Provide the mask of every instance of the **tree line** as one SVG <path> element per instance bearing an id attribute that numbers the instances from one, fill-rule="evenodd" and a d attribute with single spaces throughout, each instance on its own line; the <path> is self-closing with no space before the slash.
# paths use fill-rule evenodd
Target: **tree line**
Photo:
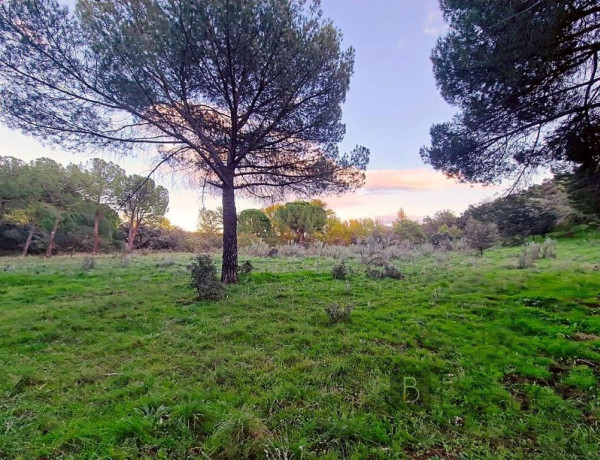
<path id="1" fill-rule="evenodd" d="M 102 250 L 118 249 L 125 245 L 130 250 L 134 249 L 137 235 L 143 224 L 159 224 L 168 209 L 169 195 L 167 190 L 150 179 L 137 175 L 127 175 L 123 169 L 115 163 L 95 158 L 84 164 L 70 164 L 66 167 L 49 158 L 40 158 L 27 163 L 11 156 L 0 156 L 0 251 L 11 254 L 20 249 L 23 256 L 31 252 L 37 253 L 44 252 L 47 257 L 58 251 L 74 250 L 91 252 L 96 255 Z"/>
<path id="2" fill-rule="evenodd" d="M 238 229 L 241 246 L 260 240 L 273 246 L 290 243 L 306 244 L 318 241 L 328 244 L 343 245 L 358 244 L 369 238 L 385 238 L 412 245 L 429 243 L 437 247 L 450 247 L 456 242 L 464 238 L 476 249 L 480 251 L 501 240 L 509 244 L 522 244 L 528 237 L 547 234 L 561 228 L 571 228 L 580 224 L 597 225 L 597 215 L 594 211 L 593 198 L 584 194 L 576 176 L 572 174 L 562 174 L 541 184 L 471 206 L 459 216 L 450 210 L 442 210 L 419 221 L 411 218 L 400 208 L 392 225 L 386 225 L 380 220 L 370 218 L 340 219 L 322 200 L 298 201 L 272 205 L 262 209 L 247 209 L 238 214 Z M 218 246 L 222 227 L 222 210 L 200 209 L 198 223 L 198 233 Z"/>

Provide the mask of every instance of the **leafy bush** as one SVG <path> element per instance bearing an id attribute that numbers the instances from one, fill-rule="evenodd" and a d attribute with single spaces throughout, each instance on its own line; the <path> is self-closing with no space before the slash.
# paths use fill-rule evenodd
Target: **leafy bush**
<path id="1" fill-rule="evenodd" d="M 87 272 L 88 271 L 92 270 L 96 266 L 96 262 L 95 258 L 91 257 L 84 257 L 82 261 L 82 269 Z"/>
<path id="2" fill-rule="evenodd" d="M 350 305 L 342 306 L 336 303 L 334 303 L 326 308 L 325 311 L 329 317 L 330 323 L 334 323 L 345 322 L 350 320 L 351 314 L 355 307 L 354 305 Z"/>
<path id="3" fill-rule="evenodd" d="M 345 261 L 342 261 L 341 263 L 333 267 L 332 272 L 333 278 L 335 279 L 344 280 L 351 276 L 353 272 L 351 268 L 347 265 L 346 265 Z"/>
<path id="4" fill-rule="evenodd" d="M 385 265 L 379 268 L 371 267 L 367 267 L 365 273 L 367 277 L 374 279 L 380 279 L 389 278 L 399 280 L 404 279 L 404 275 L 395 267 L 391 265 Z"/>
<path id="5" fill-rule="evenodd" d="M 191 285 L 197 290 L 199 300 L 219 300 L 223 298 L 224 294 L 224 289 L 217 277 L 217 268 L 210 256 L 205 254 L 203 255 L 198 255 L 188 267 L 191 275 Z"/>

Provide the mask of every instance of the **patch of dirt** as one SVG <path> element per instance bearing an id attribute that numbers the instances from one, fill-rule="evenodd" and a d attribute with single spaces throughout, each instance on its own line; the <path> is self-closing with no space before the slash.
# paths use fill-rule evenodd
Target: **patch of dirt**
<path id="1" fill-rule="evenodd" d="M 578 341 L 595 341 L 600 340 L 600 336 L 594 334 L 590 334 L 578 332 L 572 335 L 573 340 Z"/>
<path id="2" fill-rule="evenodd" d="M 561 382 L 563 375 L 567 373 L 571 370 L 571 366 L 561 363 L 554 363 L 549 366 L 548 370 L 552 374 L 549 378 L 544 379 L 516 374 L 508 374 L 503 377 L 501 381 L 516 400 L 520 402 L 522 411 L 530 409 L 530 401 L 528 396 L 520 387 L 525 384 L 541 386 L 550 388 L 563 399 L 574 401 L 587 399 L 589 396 L 586 391 L 576 387 L 564 384 Z M 572 361 L 572 365 L 586 365 L 592 368 L 595 372 L 600 364 L 587 360 L 578 358 Z"/>
<path id="3" fill-rule="evenodd" d="M 459 456 L 446 452 L 443 448 L 439 447 L 435 447 L 423 453 L 418 453 L 415 449 L 411 448 L 407 449 L 406 452 L 409 457 L 414 460 L 428 460 L 433 459 L 454 460 L 458 460 Z"/>
<path id="4" fill-rule="evenodd" d="M 599 309 L 600 307 L 600 302 L 586 302 L 582 304 L 591 309 Z"/>

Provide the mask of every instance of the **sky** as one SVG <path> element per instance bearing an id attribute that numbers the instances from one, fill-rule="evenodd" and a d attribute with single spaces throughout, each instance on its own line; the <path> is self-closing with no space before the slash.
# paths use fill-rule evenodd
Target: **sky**
<path id="1" fill-rule="evenodd" d="M 371 153 L 366 183 L 361 190 L 339 196 L 322 197 L 341 219 L 368 217 L 390 222 L 401 207 L 412 218 L 420 219 L 442 209 L 451 209 L 459 214 L 470 205 L 500 194 L 501 188 L 458 184 L 422 163 L 418 150 L 429 143 L 429 130 L 432 124 L 449 120 L 456 111 L 442 99 L 437 90 L 429 57 L 438 37 L 444 34 L 446 28 L 436 0 L 322 0 L 322 10 L 344 34 L 343 46 L 352 46 L 356 52 L 354 72 L 346 102 L 343 108 L 346 136 L 340 147 L 342 151 L 349 151 L 357 145 L 367 146 Z M 191 231 L 196 228 L 198 209 L 204 206 L 213 209 L 220 205 L 220 197 L 202 196 L 201 191 L 187 187 L 182 179 L 170 174 L 154 178 L 170 190 L 170 204 L 167 216 L 174 224 Z M 0 125 L 0 155 L 8 155 L 28 160 L 44 156 L 65 164 L 85 161 L 92 157 L 87 153 L 72 154 L 43 145 L 38 141 Z M 153 168 L 147 157 L 124 158 L 104 157 L 120 164 L 130 174 L 145 174 Z M 238 210 L 270 204 L 242 199 L 238 199 Z"/>

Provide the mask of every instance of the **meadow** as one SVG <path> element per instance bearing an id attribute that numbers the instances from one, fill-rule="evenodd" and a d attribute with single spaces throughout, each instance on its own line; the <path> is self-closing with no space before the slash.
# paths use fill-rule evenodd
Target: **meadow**
<path id="1" fill-rule="evenodd" d="M 598 399 L 600 358 L 600 235 L 559 240 L 556 258 L 538 259 L 533 268 L 517 269 L 518 247 L 489 250 L 482 256 L 451 252 L 399 258 L 391 262 L 406 276 L 401 280 L 367 278 L 357 258 L 348 261 L 355 273 L 347 280 L 334 279 L 330 270 L 340 261 L 324 257 L 249 258 L 256 270 L 239 284 L 228 288 L 224 301 L 197 302 L 187 270 L 192 254 L 161 254 L 96 257 L 94 267 L 83 267 L 83 257 L 0 258 L 0 459 L 252 458 L 283 459 L 390 458 L 441 459 L 496 458 L 596 458 L 600 449 L 600 403 Z M 348 321 L 332 323 L 325 311 L 330 306 L 355 307 Z"/>

